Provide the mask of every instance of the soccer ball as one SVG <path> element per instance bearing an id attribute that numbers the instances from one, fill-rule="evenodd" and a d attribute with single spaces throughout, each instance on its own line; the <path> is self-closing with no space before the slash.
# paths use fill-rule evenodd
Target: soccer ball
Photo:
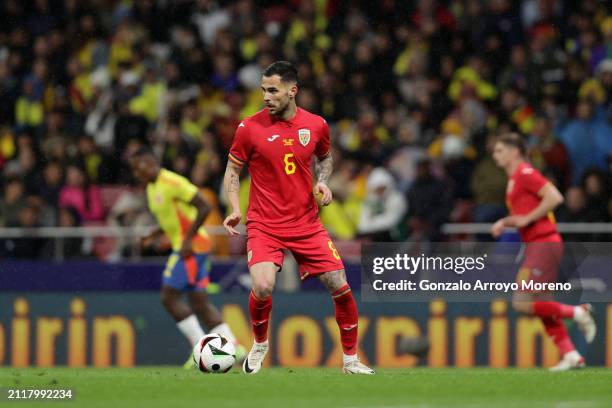
<path id="1" fill-rule="evenodd" d="M 235 363 L 236 359 L 236 353 L 234 344 L 221 335 L 216 333 L 212 333 L 204 336 L 194 344 L 193 355 L 194 364 L 201 372 L 208 373 L 227 373 Z"/>

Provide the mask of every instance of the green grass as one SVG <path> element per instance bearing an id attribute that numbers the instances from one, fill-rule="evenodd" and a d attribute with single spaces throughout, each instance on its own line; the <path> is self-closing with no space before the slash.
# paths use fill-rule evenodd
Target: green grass
<path id="1" fill-rule="evenodd" d="M 382 369 L 374 376 L 348 376 L 335 369 L 289 369 L 285 368 L 263 369 L 258 375 L 248 376 L 236 370 L 224 375 L 212 375 L 165 366 L 127 369 L 111 368 L 107 369 L 33 368 L 24 369 L 0 368 L 0 387 L 4 387 L 0 406 L 31 407 L 129 407 L 215 407 L 233 406 L 248 407 L 301 407 L 316 408 L 339 407 L 399 407 L 403 406 L 432 407 L 462 406 L 495 408 L 509 406 L 525 408 L 529 407 L 608 407 L 612 405 L 612 371 L 604 369 L 590 369 L 561 373 L 549 373 L 543 370 L 499 369 L 478 368 L 472 369 Z M 69 402 L 26 402 L 6 403 L 6 387 L 71 388 L 75 389 L 75 399 Z"/>

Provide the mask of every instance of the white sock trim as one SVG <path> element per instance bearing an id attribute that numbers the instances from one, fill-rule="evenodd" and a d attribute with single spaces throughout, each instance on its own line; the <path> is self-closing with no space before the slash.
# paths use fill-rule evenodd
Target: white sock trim
<path id="1" fill-rule="evenodd" d="M 236 343 L 236 338 L 227 323 L 221 323 L 210 330 L 210 332 L 215 333 L 217 333 L 223 336 L 229 341 L 233 343 Z"/>
<path id="2" fill-rule="evenodd" d="M 573 350 L 568 352 L 562 357 L 565 358 L 570 358 L 574 360 L 579 360 L 581 357 L 577 350 Z"/>
<path id="3" fill-rule="evenodd" d="M 179 330 L 185 336 L 192 346 L 202 337 L 206 334 L 205 333 L 202 328 L 194 313 L 186 318 L 176 323 Z"/>
<path id="4" fill-rule="evenodd" d="M 579 321 L 585 318 L 587 314 L 587 312 L 583 307 L 579 305 L 574 307 L 574 319 L 575 321 Z"/>
<path id="5" fill-rule="evenodd" d="M 345 365 L 353 361 L 359 360 L 357 354 L 351 355 L 347 355 L 343 353 L 343 365 Z"/>

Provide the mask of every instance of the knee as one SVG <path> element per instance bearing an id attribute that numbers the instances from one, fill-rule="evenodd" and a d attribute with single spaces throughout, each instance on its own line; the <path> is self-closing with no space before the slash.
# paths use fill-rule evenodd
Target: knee
<path id="1" fill-rule="evenodd" d="M 261 299 L 271 296 L 273 291 L 274 285 L 274 281 L 263 277 L 254 281 L 253 282 L 252 289 L 255 295 L 256 296 Z"/>
<path id="2" fill-rule="evenodd" d="M 170 309 L 175 302 L 175 298 L 171 295 L 163 291 L 162 292 L 160 298 L 161 303 L 166 309 Z"/>

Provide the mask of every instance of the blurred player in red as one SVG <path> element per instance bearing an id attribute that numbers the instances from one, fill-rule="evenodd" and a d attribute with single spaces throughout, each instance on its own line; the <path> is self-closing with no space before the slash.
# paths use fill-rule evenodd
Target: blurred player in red
<path id="1" fill-rule="evenodd" d="M 297 107 L 295 99 L 298 91 L 297 71 L 291 63 L 278 60 L 263 71 L 261 87 L 266 108 L 241 122 L 237 128 L 230 152 L 224 180 L 224 186 L 232 211 L 223 224 L 231 235 L 240 233 L 235 229 L 242 217 L 239 200 L 239 175 L 243 166 L 247 164 L 251 178 L 249 204 L 246 221 L 247 231 L 247 255 L 249 271 L 252 279 L 252 290 L 249 297 L 249 310 L 255 342 L 243 364 L 244 373 L 258 373 L 268 350 L 268 326 L 276 275 L 283 263 L 283 250 L 290 250 L 297 261 L 301 279 L 316 276 L 328 290 L 333 298 L 343 351 L 343 369 L 345 373 L 360 374 L 374 374 L 373 370 L 361 363 L 357 356 L 357 337 L 358 315 L 356 303 L 346 279 L 343 263 L 327 232 L 319 220 L 317 203 L 313 194 L 311 165 L 314 157 L 317 180 L 314 193 L 322 205 L 330 204 L 333 195 L 327 185 L 333 165 L 330 149 L 329 127 L 323 118 Z"/>
<path id="2" fill-rule="evenodd" d="M 526 147 L 521 136 L 515 133 L 509 133 L 499 137 L 495 145 L 493 156 L 498 166 L 505 170 L 509 178 L 506 193 L 506 199 L 511 215 L 497 221 L 492 227 L 491 232 L 494 237 L 500 237 L 505 227 L 517 228 L 522 241 L 526 244 L 524 259 L 517 277 L 519 285 L 523 280 L 544 283 L 556 282 L 563 252 L 563 241 L 557 230 L 553 214 L 553 210 L 563 202 L 563 197 L 556 187 L 525 160 Z M 562 360 L 550 371 L 562 371 L 585 366 L 584 358 L 576 351 L 562 319 L 574 319 L 588 342 L 592 342 L 596 333 L 596 326 L 592 316 L 592 307 L 588 304 L 573 306 L 553 301 L 554 295 L 549 292 L 536 292 L 520 291 L 515 293 L 513 300 L 513 308 L 519 312 L 540 317 L 547 333 L 557 346 L 563 355 Z"/>

